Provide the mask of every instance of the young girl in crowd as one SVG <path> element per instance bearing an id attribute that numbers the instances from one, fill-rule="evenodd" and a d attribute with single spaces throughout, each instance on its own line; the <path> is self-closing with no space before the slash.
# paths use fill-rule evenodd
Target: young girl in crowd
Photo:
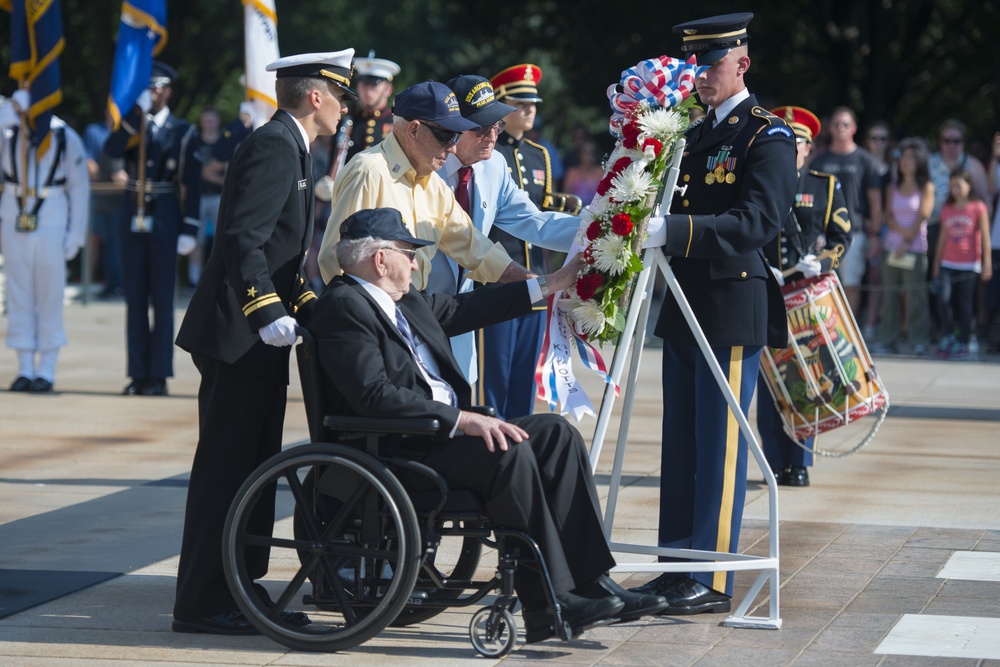
<path id="1" fill-rule="evenodd" d="M 926 285 L 927 265 L 927 221 L 933 209 L 934 199 L 934 187 L 930 180 L 928 151 L 920 139 L 907 139 L 901 142 L 892 181 L 886 191 L 885 202 L 885 221 L 888 229 L 882 266 L 883 306 L 879 332 L 879 344 L 883 351 L 896 352 L 900 333 L 901 294 L 905 291 L 907 302 L 907 329 L 912 351 L 919 356 L 928 354 L 929 338 L 929 305 Z"/>
<path id="2" fill-rule="evenodd" d="M 989 244 L 990 234 L 987 206 L 972 194 L 972 179 L 969 170 L 959 169 L 950 174 L 949 195 L 941 211 L 941 233 L 938 240 L 932 277 L 941 279 L 938 294 L 938 315 L 943 335 L 937 355 L 942 358 L 962 359 L 968 356 L 968 346 L 973 315 L 973 304 L 977 278 L 987 283 L 992 275 L 991 256 Z M 958 311 L 959 317 L 957 337 L 954 333 L 954 306 Z"/>

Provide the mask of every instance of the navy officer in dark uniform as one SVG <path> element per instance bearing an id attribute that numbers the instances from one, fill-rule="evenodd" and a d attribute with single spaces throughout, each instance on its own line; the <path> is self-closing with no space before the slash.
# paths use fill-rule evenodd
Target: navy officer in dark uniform
<path id="1" fill-rule="evenodd" d="M 275 72 L 278 109 L 269 121 L 240 144 L 229 164 L 221 197 L 216 246 L 206 265 L 177 336 L 177 345 L 190 352 L 202 378 L 199 390 L 199 438 L 190 477 L 174 610 L 173 631 L 224 634 L 257 634 L 255 630 L 237 609 L 224 577 L 221 537 L 228 508 L 241 484 L 258 465 L 280 451 L 287 392 L 289 351 L 296 338 L 296 321 L 305 321 L 316 298 L 303 279 L 303 258 L 312 238 L 313 188 L 309 147 L 318 135 L 332 135 L 346 107 L 344 101 L 355 97 L 349 87 L 353 50 L 284 57 L 266 67 Z M 268 535 L 274 522 L 273 507 L 250 518 L 253 525 Z M 267 553 L 249 567 L 255 580 L 266 574 Z M 300 612 L 284 612 L 285 622 L 303 626 L 310 621 Z"/>
<path id="2" fill-rule="evenodd" d="M 733 392 L 746 415 L 755 388 L 762 345 L 785 347 L 787 338 L 786 316 L 780 288 L 767 264 L 762 247 L 776 236 L 793 202 L 796 180 L 794 136 L 784 121 L 759 106 L 743 80 L 749 66 L 747 26 L 754 14 L 742 12 L 685 23 L 673 27 L 682 37 L 682 51 L 696 54 L 698 65 L 708 65 L 695 79 L 699 100 L 710 108 L 706 120 L 690 125 L 678 183 L 688 189 L 674 196 L 669 214 L 651 229 L 651 240 L 661 245 Z M 747 444 L 673 295 L 666 295 L 654 333 L 663 338 L 663 428 L 658 546 L 720 552 L 737 552 L 746 486 Z M 664 595 L 670 604 L 665 614 L 686 614 L 730 611 L 733 574 L 722 571 L 690 574 L 665 573 L 639 589 Z"/>
<path id="3" fill-rule="evenodd" d="M 480 332 L 478 344 L 480 365 L 477 401 L 481 404 L 493 406 L 502 417 L 509 419 L 531 415 L 535 399 L 535 370 L 544 332 L 546 303 L 534 304 L 532 312 L 522 317 L 489 327 Z M 504 116 L 505 128 L 496 141 L 495 150 L 503 156 L 514 181 L 527 195 L 539 210 L 579 213 L 579 204 L 566 208 L 566 196 L 552 193 L 552 176 L 551 161 L 546 148 L 525 138 L 525 133 L 533 127 L 540 97 L 537 86 L 543 73 L 537 65 L 522 64 L 507 68 L 494 76 L 490 81 L 496 100 L 514 106 L 515 110 Z M 544 250 L 516 237 L 494 225 L 489 234 L 490 239 L 501 244 L 512 258 L 537 275 L 546 273 Z"/>
<path id="4" fill-rule="evenodd" d="M 190 169 L 184 174 L 180 172 L 185 144 L 198 132 L 196 128 L 173 114 L 167 105 L 177 76 L 175 70 L 166 64 L 154 61 L 147 91 L 143 92 L 120 126 L 105 142 L 104 151 L 111 159 L 111 180 L 126 186 L 120 211 L 121 260 L 127 317 L 127 373 L 132 382 L 122 391 L 126 395 L 158 396 L 167 394 L 166 378 L 173 376 L 174 299 L 178 253 L 187 255 L 195 248 L 199 222 L 200 169 Z M 140 141 L 144 142 L 145 165 L 140 169 Z M 145 135 L 140 134 L 144 119 Z M 152 325 L 149 316 L 150 307 L 153 313 Z"/>
<path id="5" fill-rule="evenodd" d="M 797 148 L 796 164 L 799 176 L 793 209 L 786 218 L 779 235 L 765 246 L 765 256 L 780 282 L 789 286 L 801 278 L 810 278 L 836 268 L 839 258 L 851 245 L 851 229 L 846 200 L 835 176 L 803 168 L 813 143 L 821 128 L 820 121 L 812 112 L 801 107 L 786 106 L 771 110 L 774 114 L 784 119 L 794 134 Z M 762 373 L 758 381 L 757 421 L 763 451 L 779 485 L 806 487 L 809 483 L 807 467 L 812 465 L 812 437 L 799 445 L 784 432 L 781 420 Z"/>

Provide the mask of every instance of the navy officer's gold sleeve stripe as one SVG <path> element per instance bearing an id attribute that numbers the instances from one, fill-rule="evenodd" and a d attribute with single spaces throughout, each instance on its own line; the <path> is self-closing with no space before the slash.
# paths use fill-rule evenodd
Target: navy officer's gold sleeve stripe
<path id="1" fill-rule="evenodd" d="M 689 214 L 689 239 L 685 253 L 685 257 L 688 257 L 690 253 L 690 249 L 693 239 L 693 217 Z"/>
<path id="2" fill-rule="evenodd" d="M 273 303 L 280 303 L 280 299 L 276 293 L 270 293 L 257 298 L 243 306 L 244 315 L 247 316 L 259 309 L 272 304 Z"/>
<path id="3" fill-rule="evenodd" d="M 310 290 L 305 292 L 300 295 L 296 302 L 296 306 L 302 305 L 305 301 L 313 300 L 317 298 L 313 291 Z"/>

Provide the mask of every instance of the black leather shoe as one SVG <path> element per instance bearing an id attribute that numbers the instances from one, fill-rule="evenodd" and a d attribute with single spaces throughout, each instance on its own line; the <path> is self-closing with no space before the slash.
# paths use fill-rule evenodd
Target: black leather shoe
<path id="1" fill-rule="evenodd" d="M 802 466 L 790 466 L 783 471 L 783 476 L 779 478 L 777 483 L 781 485 L 797 487 L 808 487 L 810 484 L 807 468 Z"/>
<path id="2" fill-rule="evenodd" d="M 579 596 L 590 599 L 599 599 L 614 595 L 623 601 L 624 606 L 619 615 L 620 622 L 633 621 L 643 616 L 656 614 L 667 608 L 668 604 L 665 598 L 658 595 L 626 591 L 607 575 L 603 575 L 594 582 L 588 586 L 579 588 L 574 592 Z"/>
<path id="3" fill-rule="evenodd" d="M 634 587 L 629 589 L 630 592 L 645 595 L 653 595 L 662 596 L 676 584 L 687 579 L 686 575 L 673 572 L 665 572 L 654 579 L 640 586 Z"/>
<path id="4" fill-rule="evenodd" d="M 686 579 L 674 585 L 665 595 L 669 606 L 660 614 L 667 615 L 690 615 L 708 612 L 717 613 L 729 612 L 731 605 L 730 597 L 691 579 Z"/>
<path id="5" fill-rule="evenodd" d="M 783 468 L 785 469 L 772 470 L 777 485 L 785 485 L 787 477 L 788 468 Z"/>
<path id="6" fill-rule="evenodd" d="M 49 393 L 53 391 L 53 383 L 41 377 L 36 377 L 30 384 L 29 391 L 33 393 Z"/>
<path id="7" fill-rule="evenodd" d="M 572 593 L 565 593 L 557 597 L 562 611 L 562 621 L 568 624 L 574 637 L 589 628 L 614 620 L 626 605 L 616 596 L 609 596 L 596 599 L 588 599 Z M 522 611 L 526 633 L 526 643 L 536 643 L 555 635 L 552 615 L 545 609 L 526 610 Z"/>
<path id="8" fill-rule="evenodd" d="M 164 396 L 168 395 L 166 381 L 161 379 L 154 379 L 152 380 L 148 380 L 140 390 L 140 394 L 144 396 Z"/>
<path id="9" fill-rule="evenodd" d="M 191 621 L 174 620 L 172 626 L 173 632 L 186 633 L 200 633 L 224 635 L 256 635 L 260 632 L 246 619 L 242 612 L 235 610 L 226 613 Z"/>
<path id="10" fill-rule="evenodd" d="M 32 383 L 32 380 L 24 376 L 18 376 L 9 387 L 9 390 L 13 392 L 25 392 L 29 391 Z"/>
<path id="11" fill-rule="evenodd" d="M 141 395 L 146 381 L 139 379 L 135 379 L 126 386 L 122 392 L 122 395 L 130 396 Z"/>

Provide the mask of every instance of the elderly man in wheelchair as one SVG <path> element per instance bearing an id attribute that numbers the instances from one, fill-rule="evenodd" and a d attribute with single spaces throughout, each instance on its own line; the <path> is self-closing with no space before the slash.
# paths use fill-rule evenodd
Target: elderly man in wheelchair
<path id="1" fill-rule="evenodd" d="M 665 598 L 625 591 L 607 575 L 614 562 L 602 530 L 597 494 L 582 436 L 558 415 L 536 415 L 505 422 L 470 404 L 472 394 L 452 354 L 447 337 L 520 316 L 537 300 L 573 284 L 579 266 L 575 261 L 549 276 L 516 283 L 496 284 L 456 296 L 419 293 L 409 285 L 417 250 L 433 242 L 412 237 L 395 209 L 360 210 L 343 222 L 336 255 L 345 274 L 332 279 L 316 305 L 297 351 L 312 439 L 336 444 L 312 444 L 287 450 L 261 466 L 246 482 L 232 505 L 224 536 L 224 560 L 231 589 L 245 615 L 258 629 L 281 643 L 302 650 L 340 650 L 360 644 L 390 624 L 403 625 L 424 620 L 448 607 L 470 605 L 497 591 L 495 601 L 475 614 L 469 627 L 473 646 L 485 656 L 504 655 L 516 643 L 515 604 L 520 600 L 528 643 L 555 636 L 566 640 L 595 625 L 636 619 L 666 609 Z M 253 516 L 265 512 L 276 492 L 293 504 L 292 537 L 260 529 Z M 494 578 L 472 581 L 483 544 L 497 548 L 499 564 Z M 287 622 L 288 612 L 301 601 L 309 607 L 310 624 Z M 457 554 L 446 554 L 442 543 L 461 543 Z M 266 578 L 260 578 L 259 559 L 267 560 Z"/>

